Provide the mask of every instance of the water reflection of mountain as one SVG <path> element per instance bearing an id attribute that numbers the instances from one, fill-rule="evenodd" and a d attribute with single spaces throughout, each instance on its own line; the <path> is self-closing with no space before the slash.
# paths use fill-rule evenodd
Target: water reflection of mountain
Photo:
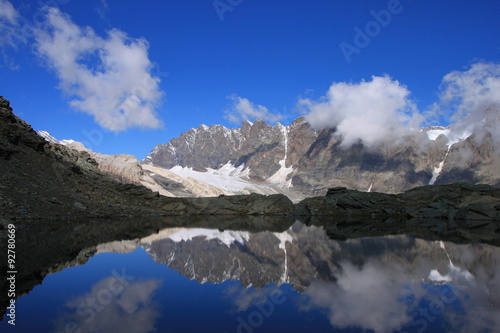
<path id="1" fill-rule="evenodd" d="M 437 317 L 422 311 L 436 311 L 448 317 L 453 332 L 478 331 L 478 327 L 491 331 L 500 326 L 498 315 L 500 308 L 500 248 L 483 244 L 463 244 L 423 239 L 405 235 L 357 238 L 344 241 L 332 240 L 323 227 L 309 226 L 289 219 L 249 218 L 213 220 L 204 217 L 199 220 L 189 219 L 170 219 L 162 221 L 138 221 L 132 225 L 115 222 L 88 221 L 77 225 L 69 224 L 63 228 L 55 228 L 60 238 L 49 237 L 48 229 L 35 224 L 28 229 L 19 227 L 20 236 L 18 240 L 19 264 L 23 269 L 18 280 L 19 291 L 29 290 L 48 274 L 76 264 L 83 264 L 96 252 L 111 252 L 129 253 L 141 245 L 156 262 L 167 265 L 181 274 L 200 283 L 215 284 L 230 280 L 239 280 L 243 287 L 255 286 L 232 294 L 244 299 L 234 304 L 246 304 L 245 309 L 252 307 L 250 299 L 259 299 L 276 285 L 287 284 L 282 287 L 290 291 L 289 285 L 300 292 L 298 306 L 303 310 L 321 307 L 334 327 L 357 327 L 383 332 L 401 330 L 411 332 L 407 327 L 413 325 L 414 331 L 423 330 L 424 319 Z M 127 302 L 121 301 L 111 309 L 114 314 L 139 303 L 132 298 Z M 142 292 L 137 295 L 151 295 L 155 285 L 144 285 L 150 288 L 151 294 Z M 97 289 L 81 296 L 91 298 Z M 446 309 L 460 307 L 450 315 Z M 134 239 L 121 241 L 111 241 L 117 239 Z"/>
<path id="2" fill-rule="evenodd" d="M 438 241 L 428 241 L 407 236 L 394 236 L 354 239 L 346 241 L 330 240 L 322 228 L 296 223 L 284 232 L 259 232 L 255 233 L 206 229 L 168 229 L 138 242 L 156 262 L 165 264 L 189 278 L 202 283 L 221 283 L 227 280 L 239 280 L 243 286 L 261 288 L 271 283 L 279 284 L 286 283 L 302 293 L 307 300 L 302 306 L 305 310 L 315 307 L 325 308 L 334 327 L 347 327 L 354 326 L 381 332 L 397 331 L 406 325 L 413 325 L 420 330 L 432 323 L 421 314 L 431 310 L 423 307 L 418 299 L 430 297 L 430 309 L 447 315 L 446 320 L 460 332 L 473 331 L 479 327 L 489 330 L 500 325 L 498 315 L 500 308 L 500 248 L 482 244 L 470 244 L 464 245 Z M 455 302 L 460 303 L 466 316 L 449 315 L 445 310 Z M 433 284 L 438 288 L 434 295 L 430 295 Z M 431 306 L 441 306 L 437 310 Z"/>
<path id="3" fill-rule="evenodd" d="M 303 291 L 316 279 L 335 282 L 342 273 L 345 262 L 361 269 L 368 263 L 375 263 L 389 275 L 403 272 L 407 278 L 416 281 L 447 282 L 451 280 L 476 279 L 496 281 L 500 273 L 500 249 L 485 244 L 470 244 L 464 245 L 438 241 L 428 241 L 403 235 L 372 238 L 362 238 L 343 241 L 331 240 L 322 228 L 296 223 L 284 232 L 256 232 L 204 229 L 171 228 L 163 230 L 156 234 L 130 243 L 118 242 L 100 245 L 97 250 L 122 252 L 141 244 L 156 262 L 165 264 L 191 279 L 195 279 L 199 282 L 220 283 L 228 279 L 241 281 L 243 286 L 262 287 L 270 283 L 288 283 L 299 291 Z M 492 288 L 491 293 L 499 292 L 500 288 Z"/>

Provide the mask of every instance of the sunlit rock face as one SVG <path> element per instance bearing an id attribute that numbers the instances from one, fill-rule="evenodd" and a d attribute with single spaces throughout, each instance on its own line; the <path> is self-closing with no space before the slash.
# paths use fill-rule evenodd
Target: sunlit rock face
<path id="1" fill-rule="evenodd" d="M 280 124 L 273 126 L 259 120 L 254 123 L 245 121 L 240 128 L 229 129 L 219 125 L 213 125 L 209 127 L 202 125 L 195 129 L 190 130 L 171 140 L 167 143 L 156 146 L 144 160 L 143 163 L 170 169 L 177 167 L 186 167 L 202 173 L 208 169 L 217 170 L 228 164 L 248 171 L 241 175 L 255 181 L 265 181 L 269 179 L 269 183 L 291 187 L 290 179 L 301 157 L 305 154 L 318 135 L 303 118 L 299 118 L 287 127 Z"/>
<path id="2" fill-rule="evenodd" d="M 489 132 L 484 133 L 476 133 L 472 134 L 466 139 L 453 145 L 450 149 L 446 161 L 443 165 L 442 172 L 436 181 L 436 184 L 445 184 L 453 182 L 462 181 L 470 183 L 482 183 L 494 185 L 498 187 L 500 184 L 500 168 L 499 147 L 495 142 L 494 135 Z M 497 122 L 497 126 L 500 126 L 500 122 Z"/>

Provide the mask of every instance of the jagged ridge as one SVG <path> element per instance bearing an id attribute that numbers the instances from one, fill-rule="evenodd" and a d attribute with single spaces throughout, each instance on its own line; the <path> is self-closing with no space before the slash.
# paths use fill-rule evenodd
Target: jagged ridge
<path id="1" fill-rule="evenodd" d="M 389 193 L 399 193 L 415 187 L 432 184 L 445 184 L 462 181 L 472 184 L 485 183 L 500 186 L 500 164 L 491 134 L 466 132 L 458 134 L 450 132 L 448 128 L 439 126 L 429 127 L 410 134 L 398 142 L 388 141 L 375 148 L 369 148 L 360 143 L 345 148 L 334 127 L 316 131 L 301 117 L 288 126 L 279 125 L 272 126 L 260 120 L 253 123 L 245 121 L 240 128 L 229 129 L 220 125 L 202 126 L 184 133 L 164 144 L 157 145 L 142 163 L 167 169 L 185 175 L 187 170 L 195 177 L 203 173 L 226 169 L 230 166 L 239 170 L 241 178 L 300 192 L 302 197 L 323 195 L 329 187 L 340 186 L 363 191 L 375 191 Z"/>

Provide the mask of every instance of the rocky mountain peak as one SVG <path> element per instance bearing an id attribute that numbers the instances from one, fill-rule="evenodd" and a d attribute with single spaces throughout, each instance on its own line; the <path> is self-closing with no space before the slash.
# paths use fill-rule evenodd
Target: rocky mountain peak
<path id="1" fill-rule="evenodd" d="M 299 119 L 289 126 L 278 124 L 272 126 L 261 120 L 256 120 L 255 122 L 245 121 L 240 128 L 229 129 L 220 125 L 201 125 L 184 133 L 164 144 L 156 146 L 144 160 L 143 163 L 168 169 L 178 166 L 183 167 L 189 167 L 202 172 L 207 170 L 207 168 L 218 169 L 229 163 L 237 167 L 242 166 L 249 171 L 249 179 L 262 180 L 267 179 L 277 172 L 282 166 L 279 161 L 284 160 L 283 166 L 289 168 L 297 161 L 302 153 L 304 143 L 308 143 L 315 135 L 313 130 L 306 124 L 304 119 Z M 288 141 L 289 136 L 299 140 Z M 310 132 L 300 134 L 295 132 Z"/>
<path id="2" fill-rule="evenodd" d="M 323 195 L 328 187 L 339 186 L 360 190 L 398 193 L 417 186 L 447 183 L 451 181 L 484 182 L 498 185 L 500 176 L 495 170 L 498 159 L 491 158 L 494 141 L 486 136 L 464 130 L 459 134 L 444 126 L 433 126 L 416 131 L 397 141 L 388 140 L 376 147 L 365 147 L 361 142 L 345 148 L 335 128 L 313 129 L 304 117 L 299 117 L 286 127 L 279 123 L 273 126 L 261 120 L 243 122 L 241 128 L 228 129 L 219 125 L 202 125 L 186 132 L 164 144 L 156 146 L 143 162 L 151 165 L 168 169 L 179 167 L 205 172 L 208 168 L 217 170 L 228 164 L 245 170 L 246 177 L 257 182 L 277 184 L 300 191 L 306 196 Z"/>

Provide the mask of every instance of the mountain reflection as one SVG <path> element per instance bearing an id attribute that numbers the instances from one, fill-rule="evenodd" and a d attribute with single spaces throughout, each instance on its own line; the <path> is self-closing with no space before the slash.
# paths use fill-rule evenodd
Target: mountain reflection
<path id="1" fill-rule="evenodd" d="M 320 308 L 325 309 L 331 325 L 336 328 L 355 327 L 376 332 L 413 331 L 423 331 L 439 322 L 455 332 L 468 332 L 480 329 L 491 331 L 500 326 L 500 277 L 500 249 L 482 244 L 462 245 L 437 241 L 427 241 L 407 236 L 394 236 L 336 241 L 329 238 L 322 228 L 295 223 L 285 232 L 248 232 L 179 228 L 165 229 L 154 235 L 135 241 L 109 243 L 98 246 L 97 251 L 128 252 L 140 244 L 157 263 L 164 264 L 190 279 L 203 283 L 218 284 L 228 280 L 237 280 L 247 289 L 253 285 L 252 292 L 228 290 L 226 296 L 232 298 L 237 312 L 247 310 L 255 300 L 264 298 L 279 285 L 288 284 L 303 295 L 296 305 L 302 311 Z"/>

